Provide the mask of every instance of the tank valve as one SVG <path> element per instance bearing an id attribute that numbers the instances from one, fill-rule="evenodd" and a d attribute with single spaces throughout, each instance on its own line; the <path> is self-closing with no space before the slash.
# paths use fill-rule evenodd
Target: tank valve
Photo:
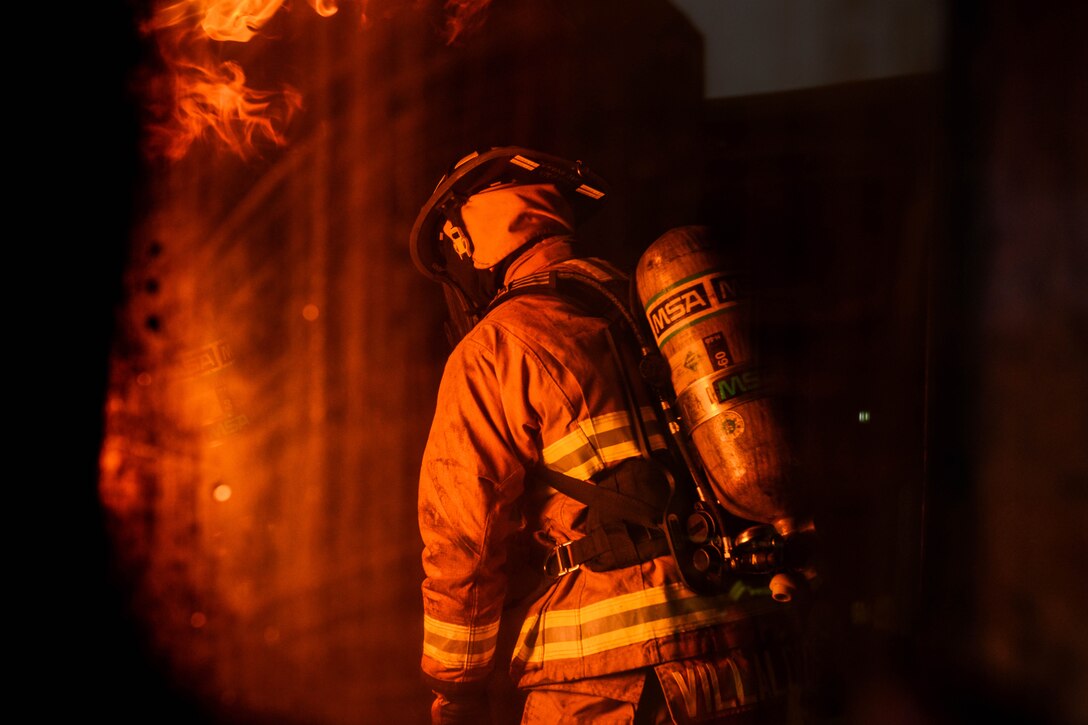
<path id="1" fill-rule="evenodd" d="M 797 583 L 792 575 L 785 573 L 777 573 L 770 581 L 769 586 L 773 599 L 781 603 L 785 603 L 792 600 L 797 589 Z"/>

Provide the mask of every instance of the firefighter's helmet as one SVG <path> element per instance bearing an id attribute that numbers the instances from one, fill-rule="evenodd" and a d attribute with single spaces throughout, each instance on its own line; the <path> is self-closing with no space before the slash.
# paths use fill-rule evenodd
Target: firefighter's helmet
<path id="1" fill-rule="evenodd" d="M 418 215 L 410 234 L 410 252 L 415 266 L 426 276 L 443 284 L 453 326 L 449 332 L 452 343 L 461 337 L 474 325 L 496 292 L 496 282 L 489 273 L 473 266 L 473 244 L 460 211 L 469 198 L 482 192 L 509 186 L 551 185 L 566 199 L 576 225 L 592 215 L 608 197 L 608 184 L 579 160 L 573 161 L 523 147 L 507 146 L 472 152 L 458 160 L 441 179 Z"/>

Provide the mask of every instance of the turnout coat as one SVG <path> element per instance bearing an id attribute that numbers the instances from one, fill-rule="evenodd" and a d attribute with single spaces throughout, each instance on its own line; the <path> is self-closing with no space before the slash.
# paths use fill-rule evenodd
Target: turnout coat
<path id="1" fill-rule="evenodd" d="M 456 345 L 445 366 L 421 468 L 418 517 L 422 541 L 424 633 L 422 671 L 433 690 L 453 696 L 480 691 L 493 671 L 504 667 L 520 688 L 552 686 L 728 651 L 755 643 L 780 614 L 766 589 L 738 584 L 729 593 L 711 597 L 698 595 L 684 585 L 670 555 L 609 571 L 592 571 L 584 567 L 555 578 L 542 573 L 543 558 L 551 548 L 586 534 L 587 506 L 533 479 L 531 472 L 540 465 L 588 481 L 624 460 L 639 455 L 632 415 L 605 331 L 607 322 L 564 298 L 527 293 L 498 305 Z M 559 236 L 540 242 L 516 260 L 507 273 L 506 283 L 553 269 L 578 269 L 606 282 L 623 276 L 603 261 L 576 257 L 572 238 Z M 649 400 L 640 409 L 652 447 L 663 448 L 666 443 Z"/>

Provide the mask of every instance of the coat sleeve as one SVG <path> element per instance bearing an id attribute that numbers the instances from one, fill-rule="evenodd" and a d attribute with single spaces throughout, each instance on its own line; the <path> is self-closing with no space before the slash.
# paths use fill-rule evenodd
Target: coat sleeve
<path id="1" fill-rule="evenodd" d="M 508 583 L 507 556 L 511 540 L 525 526 L 520 507 L 526 469 L 539 459 L 539 412 L 531 401 L 542 382 L 542 369 L 532 358 L 502 340 L 496 329 L 479 329 L 461 342 L 448 361 L 439 387 L 436 410 L 422 461 L 419 489 L 419 525 L 422 538 L 424 637 L 422 667 L 425 679 L 436 693 L 436 709 L 444 702 L 463 702 L 479 696 L 493 667 Z M 445 722 L 438 712 L 434 722 Z"/>

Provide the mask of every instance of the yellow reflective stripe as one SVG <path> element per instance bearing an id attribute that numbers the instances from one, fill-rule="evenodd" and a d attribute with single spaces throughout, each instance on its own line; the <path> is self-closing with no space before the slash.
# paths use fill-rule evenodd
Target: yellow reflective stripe
<path id="1" fill-rule="evenodd" d="M 580 428 L 573 431 L 557 441 L 545 447 L 542 452 L 543 459 L 546 465 L 552 466 L 552 464 L 580 450 L 589 446 L 589 439 Z"/>
<path id="2" fill-rule="evenodd" d="M 481 666 L 489 664 L 495 653 L 499 626 L 499 622 L 482 626 L 473 627 L 444 622 L 424 614 L 424 631 L 423 654 L 448 668 L 461 669 Z"/>
<path id="3" fill-rule="evenodd" d="M 752 615 L 751 608 L 738 606 L 731 596 L 697 597 L 681 585 L 671 585 L 620 596 L 577 609 L 547 611 L 539 618 L 531 618 L 524 623 L 519 637 L 517 658 L 523 661 L 536 663 L 589 656 L 683 631 L 721 624 Z"/>
<path id="4" fill-rule="evenodd" d="M 601 470 L 608 464 L 638 455 L 640 451 L 626 411 L 618 411 L 589 419 L 580 423 L 579 428 L 545 447 L 543 451 L 543 460 L 548 467 L 571 476 L 585 480 Z M 641 409 L 642 417 L 646 425 L 651 448 L 659 450 L 666 447 L 665 439 L 653 409 L 647 406 Z"/>
<path id="5" fill-rule="evenodd" d="M 671 600 L 694 599 L 695 595 L 681 584 L 673 584 L 629 593 L 590 604 L 580 608 L 570 609 L 552 609 L 547 612 L 548 626 L 563 627 L 575 626 L 581 622 L 604 618 L 615 614 L 661 603 Z"/>

